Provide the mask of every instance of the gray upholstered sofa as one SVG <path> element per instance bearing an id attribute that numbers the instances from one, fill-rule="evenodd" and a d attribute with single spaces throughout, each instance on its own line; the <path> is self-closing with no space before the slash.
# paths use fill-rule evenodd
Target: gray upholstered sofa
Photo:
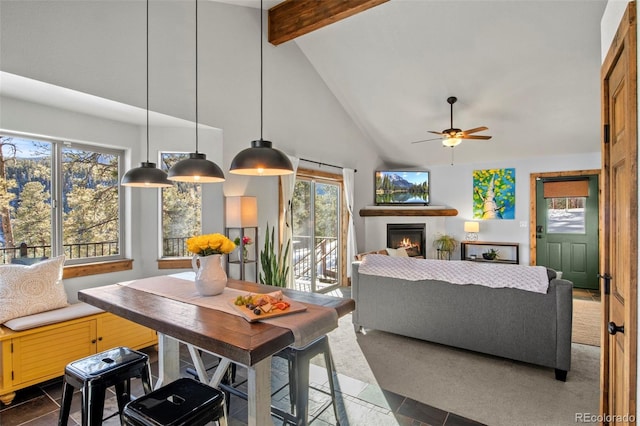
<path id="1" fill-rule="evenodd" d="M 412 281 L 359 273 L 360 262 L 353 262 L 352 267 L 352 295 L 357 305 L 352 317 L 357 332 L 367 328 L 374 329 L 539 365 L 555 369 L 556 379 L 564 381 L 571 365 L 572 297 L 573 284 L 569 281 L 555 278 L 550 280 L 547 295 L 513 288 L 491 288 L 480 285 L 459 285 L 433 280 Z"/>

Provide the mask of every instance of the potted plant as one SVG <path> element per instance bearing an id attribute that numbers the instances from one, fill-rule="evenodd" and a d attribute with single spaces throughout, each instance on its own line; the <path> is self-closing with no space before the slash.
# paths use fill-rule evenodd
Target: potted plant
<path id="1" fill-rule="evenodd" d="M 458 242 L 455 238 L 449 235 L 445 234 L 439 234 L 437 238 L 434 240 L 433 245 L 436 249 L 438 254 L 438 259 L 451 259 L 451 253 L 457 248 Z"/>
<path id="2" fill-rule="evenodd" d="M 267 223 L 264 250 L 260 252 L 260 257 L 262 269 L 259 279 L 260 283 L 265 284 L 282 287 L 286 287 L 289 273 L 289 267 L 286 262 L 290 248 L 290 240 L 287 240 L 285 248 L 280 243 L 277 254 L 275 250 L 275 225 L 271 230 L 271 235 L 269 235 L 269 226 Z"/>
<path id="3" fill-rule="evenodd" d="M 499 250 L 492 248 L 486 252 L 482 254 L 483 258 L 486 260 L 495 260 L 497 259 L 499 254 Z"/>

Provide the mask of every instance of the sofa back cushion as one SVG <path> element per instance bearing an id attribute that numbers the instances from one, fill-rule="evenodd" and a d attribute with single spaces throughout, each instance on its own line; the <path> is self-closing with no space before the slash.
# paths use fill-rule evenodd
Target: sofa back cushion
<path id="1" fill-rule="evenodd" d="M 0 325 L 12 319 L 67 306 L 67 296 L 62 281 L 62 275 L 64 263 L 64 256 L 59 256 L 31 265 L 4 265 L 0 266 L 0 317 Z"/>

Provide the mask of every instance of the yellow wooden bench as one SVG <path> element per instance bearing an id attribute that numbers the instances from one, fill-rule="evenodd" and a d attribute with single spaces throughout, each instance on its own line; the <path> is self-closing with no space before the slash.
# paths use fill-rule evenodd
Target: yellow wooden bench
<path id="1" fill-rule="evenodd" d="M 85 304 L 76 304 L 68 307 L 10 321 L 5 324 L 20 331 L 16 331 L 4 326 L 0 326 L 0 401 L 7 406 L 13 401 L 16 391 L 63 375 L 65 367 L 69 362 L 118 346 L 126 346 L 136 350 L 157 344 L 157 335 L 154 331 L 120 317 Z M 32 324 L 40 322 L 46 324 L 24 329 L 30 326 L 29 321 L 33 318 Z M 27 321 L 16 327 L 9 323 L 21 320 Z M 63 314 L 57 317 L 64 319 L 56 321 L 55 315 L 59 313 Z"/>

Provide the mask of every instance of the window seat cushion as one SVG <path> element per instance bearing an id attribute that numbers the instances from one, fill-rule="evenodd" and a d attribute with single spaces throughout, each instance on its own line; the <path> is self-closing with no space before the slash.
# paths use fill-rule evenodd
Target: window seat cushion
<path id="1" fill-rule="evenodd" d="M 79 302 L 65 307 L 25 316 L 13 319 L 2 324 L 14 331 L 19 331 L 56 323 L 105 312 L 103 310 L 83 302 Z"/>

